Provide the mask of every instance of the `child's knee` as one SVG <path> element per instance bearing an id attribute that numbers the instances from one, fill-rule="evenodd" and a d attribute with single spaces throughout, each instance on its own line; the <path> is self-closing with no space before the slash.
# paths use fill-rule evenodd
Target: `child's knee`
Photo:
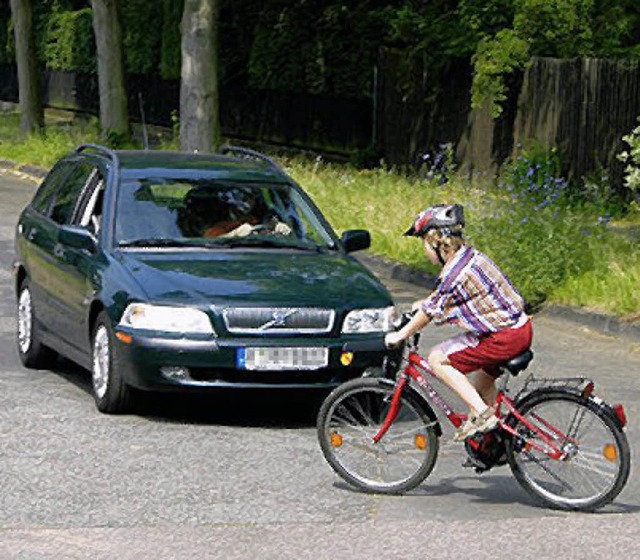
<path id="1" fill-rule="evenodd" d="M 440 367 L 444 365 L 449 365 L 448 357 L 440 348 L 436 347 L 430 351 L 427 360 L 430 366 L 433 370 L 437 372 Z"/>

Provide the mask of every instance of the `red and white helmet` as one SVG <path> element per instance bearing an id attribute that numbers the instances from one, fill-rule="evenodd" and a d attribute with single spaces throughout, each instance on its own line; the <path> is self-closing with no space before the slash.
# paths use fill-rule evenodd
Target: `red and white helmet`
<path id="1" fill-rule="evenodd" d="M 461 235 L 461 230 L 465 224 L 463 206 L 459 204 L 441 204 L 428 207 L 418 214 L 411 226 L 403 235 L 422 237 L 431 229 L 437 229 L 446 235 Z"/>

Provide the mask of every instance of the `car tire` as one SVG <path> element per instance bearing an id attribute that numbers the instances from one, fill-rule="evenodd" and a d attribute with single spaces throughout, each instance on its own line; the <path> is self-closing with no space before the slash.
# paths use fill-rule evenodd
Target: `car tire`
<path id="1" fill-rule="evenodd" d="M 41 341 L 40 326 L 34 311 L 34 304 L 29 282 L 26 278 L 21 284 L 18 291 L 17 304 L 17 323 L 16 340 L 19 357 L 23 365 L 28 368 L 37 369 L 46 369 L 51 367 L 57 356 L 56 352 L 44 345 Z"/>
<path id="2" fill-rule="evenodd" d="M 98 316 L 93 329 L 91 341 L 92 345 L 92 390 L 96 406 L 100 412 L 114 414 L 130 412 L 133 408 L 133 390 L 123 379 L 118 366 L 117 350 L 110 320 L 105 312 L 101 312 Z"/>

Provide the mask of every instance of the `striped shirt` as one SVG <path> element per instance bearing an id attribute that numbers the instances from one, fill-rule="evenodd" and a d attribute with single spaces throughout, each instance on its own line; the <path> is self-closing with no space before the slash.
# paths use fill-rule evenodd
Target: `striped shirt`
<path id="1" fill-rule="evenodd" d="M 468 331 L 479 333 L 488 333 L 519 326 L 525 322 L 527 317 L 524 311 L 524 299 L 506 276 L 490 258 L 472 247 L 462 246 L 444 266 L 439 277 L 439 284 L 431 295 L 422 304 L 423 311 L 437 323 L 453 323 Z"/>

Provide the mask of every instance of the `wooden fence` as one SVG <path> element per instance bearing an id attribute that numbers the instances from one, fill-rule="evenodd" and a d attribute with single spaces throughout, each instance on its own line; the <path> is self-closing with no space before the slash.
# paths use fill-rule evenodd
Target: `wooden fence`
<path id="1" fill-rule="evenodd" d="M 640 60 L 623 60 L 534 58 L 525 72 L 510 79 L 509 94 L 501 118 L 493 121 L 485 110 L 470 110 L 471 67 L 468 60 L 454 60 L 435 77 L 422 62 L 409 63 L 401 53 L 383 51 L 380 55 L 375 99 L 344 99 L 223 87 L 221 91 L 221 119 L 224 134 L 245 139 L 347 154 L 374 149 L 388 164 L 416 166 L 424 153 L 436 151 L 443 142 L 454 146 L 459 168 L 470 175 L 477 171 L 494 172 L 517 147 L 533 141 L 558 148 L 571 176 L 580 177 L 605 170 L 619 182 L 622 167 L 615 157 L 623 148 L 622 137 L 635 127 L 640 110 Z M 45 98 L 49 105 L 97 113 L 98 99 L 95 76 L 48 71 L 44 76 Z M 149 122 L 169 125 L 171 112 L 178 107 L 178 83 L 131 75 L 128 79 L 132 117 L 138 113 L 137 94 L 142 91 Z M 0 66 L 0 100 L 15 101 L 18 96 L 14 68 Z"/>

